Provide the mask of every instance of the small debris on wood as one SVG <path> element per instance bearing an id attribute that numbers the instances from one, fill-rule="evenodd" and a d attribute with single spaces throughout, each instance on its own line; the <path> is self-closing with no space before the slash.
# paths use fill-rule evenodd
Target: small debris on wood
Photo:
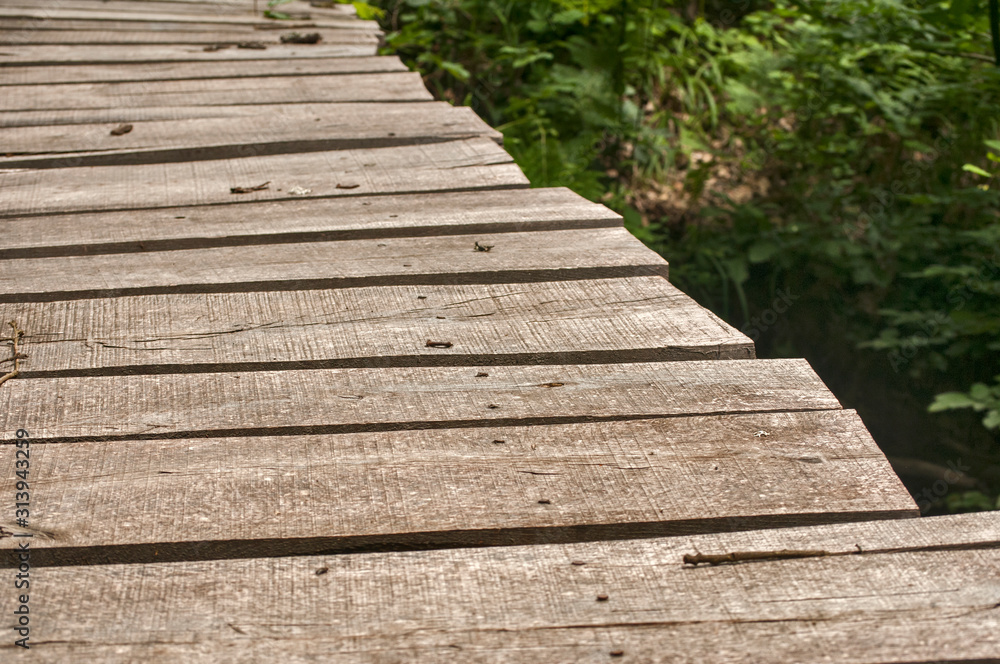
<path id="1" fill-rule="evenodd" d="M 722 554 L 684 554 L 683 563 L 687 565 L 697 566 L 701 564 L 707 564 L 713 566 L 724 564 L 732 564 L 751 561 L 767 561 L 838 555 L 821 550 L 781 550 L 777 551 L 733 552 Z"/>
<path id="2" fill-rule="evenodd" d="M 507 442 L 504 440 L 496 439 L 491 442 L 494 444 L 504 444 Z"/>
<path id="3" fill-rule="evenodd" d="M 288 193 L 295 196 L 304 196 L 310 194 L 312 190 L 297 186 L 289 189 Z"/>
<path id="4" fill-rule="evenodd" d="M 446 317 L 444 316 L 436 316 L 436 319 L 446 319 Z"/>
<path id="5" fill-rule="evenodd" d="M 758 431 L 754 433 L 754 436 L 759 438 L 762 437 L 767 437 L 771 434 L 770 433 L 763 430 L 758 430 Z"/>
<path id="6" fill-rule="evenodd" d="M 488 252 L 496 245 L 482 245 L 477 240 L 474 244 L 474 251 L 479 252 Z"/>
<path id="7" fill-rule="evenodd" d="M 329 572 L 329 568 L 327 567 L 321 567 L 314 572 L 318 576 L 323 575 Z"/>
<path id="8" fill-rule="evenodd" d="M 490 375 L 486 372 L 477 372 L 476 376 L 474 377 L 478 378 L 487 377 Z"/>
<path id="9" fill-rule="evenodd" d="M 337 189 L 354 189 L 359 187 L 361 185 L 357 184 L 346 184 L 348 185 L 338 183 L 336 186 Z"/>
<path id="10" fill-rule="evenodd" d="M 608 601 L 609 597 L 607 594 L 598 594 L 595 599 L 599 602 L 603 602 Z"/>
<path id="11" fill-rule="evenodd" d="M 253 41 L 243 42 L 237 44 L 237 48 L 239 49 L 262 50 L 266 50 L 267 46 L 261 42 Z"/>
<path id="12" fill-rule="evenodd" d="M 488 407 L 488 409 L 499 409 L 499 406 L 495 404 L 489 404 Z"/>
<path id="13" fill-rule="evenodd" d="M 417 299 L 422 300 L 427 299 L 427 296 L 419 295 L 418 294 Z M 384 245 L 378 245 L 381 246 L 386 246 Z"/>
<path id="14" fill-rule="evenodd" d="M 586 562 L 584 561 L 579 560 L 575 560 L 570 563 L 570 564 L 574 566 L 582 566 L 586 564 Z"/>
<path id="15" fill-rule="evenodd" d="M 247 187 L 231 187 L 229 191 L 233 194 L 237 194 L 252 193 L 250 192 L 265 190 L 269 188 L 270 181 L 268 181 L 259 185 Z"/>
<path id="16" fill-rule="evenodd" d="M 27 357 L 19 351 L 19 344 L 24 335 L 24 331 L 19 328 L 15 321 L 9 321 L 8 325 L 14 330 L 10 339 L 11 349 L 11 355 L 7 361 L 13 362 L 13 370 L 0 377 L 0 385 L 11 379 L 16 378 L 20 373 L 20 359 Z"/>
<path id="17" fill-rule="evenodd" d="M 537 501 L 539 505 L 540 504 L 546 505 L 551 504 L 551 501 L 548 499 L 541 499 Z"/>
<path id="18" fill-rule="evenodd" d="M 126 134 L 132 131 L 134 125 L 126 123 L 123 123 L 110 130 L 110 135 L 115 136 L 121 136 Z"/>
<path id="19" fill-rule="evenodd" d="M 552 382 L 548 383 L 544 383 L 537 386 L 542 387 L 555 388 L 564 386 L 564 383 L 558 382 Z"/>
<path id="20" fill-rule="evenodd" d="M 315 33 L 301 34 L 297 32 L 292 32 L 287 34 L 281 35 L 280 39 L 281 43 L 302 44 L 318 44 L 322 39 L 322 35 L 319 33 Z"/>
<path id="21" fill-rule="evenodd" d="M 230 48 L 232 44 L 216 43 L 204 47 L 202 51 L 209 52 L 213 52 Z"/>
<path id="22" fill-rule="evenodd" d="M 438 342 L 427 340 L 425 346 L 435 348 L 451 348 L 454 344 L 450 342 Z"/>
<path id="23" fill-rule="evenodd" d="M 624 651 L 622 650 L 613 650 L 609 653 L 611 657 L 623 657 L 624 655 Z"/>

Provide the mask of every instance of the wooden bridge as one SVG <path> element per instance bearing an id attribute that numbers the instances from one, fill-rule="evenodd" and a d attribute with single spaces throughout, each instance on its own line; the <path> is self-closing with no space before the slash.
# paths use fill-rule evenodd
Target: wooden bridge
<path id="1" fill-rule="evenodd" d="M 841 406 L 804 360 L 756 360 L 752 342 L 670 285 L 665 262 L 625 232 L 619 216 L 564 189 L 533 189 L 501 145 L 501 137 L 468 110 L 436 101 L 396 57 L 375 56 L 380 33 L 346 6 L 283 5 L 292 18 L 275 22 L 253 13 L 251 0 L 0 0 L 0 315 L 5 326 L 0 391 L 1 660 L 8 662 L 454 661 L 579 662 L 1000 662 L 1000 517 L 995 513 L 923 519 L 856 414 Z"/>

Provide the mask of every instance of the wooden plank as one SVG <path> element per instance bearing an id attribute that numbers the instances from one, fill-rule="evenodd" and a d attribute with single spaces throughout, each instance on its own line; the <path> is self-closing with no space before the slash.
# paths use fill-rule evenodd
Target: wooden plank
<path id="1" fill-rule="evenodd" d="M 163 209 L 81 213 L 47 216 L 43 221 L 36 217 L 11 218 L 0 221 L 4 241 L 0 259 L 184 249 L 189 248 L 391 237 L 414 237 L 438 235 L 621 226 L 621 217 L 602 205 L 592 203 L 565 188 L 491 190 L 316 199 L 298 197 L 286 200 Z"/>
<path id="2" fill-rule="evenodd" d="M 206 52 L 203 46 L 191 45 L 95 45 L 28 45 L 20 44 L 13 48 L 0 46 L 0 74 L 5 66 L 16 65 L 46 65 L 63 64 L 74 65 L 104 63 L 137 64 L 159 62 L 179 62 L 202 61 L 217 62 L 232 61 L 273 60 L 289 58 L 319 58 L 372 56 L 376 54 L 377 45 L 373 43 L 339 44 L 322 43 L 314 45 L 299 45 L 289 44 L 270 46 L 264 50 L 230 48 Z"/>
<path id="3" fill-rule="evenodd" d="M 59 0 L 57 8 L 144 15 L 151 13 L 163 13 L 191 15 L 251 16 L 259 19 L 262 12 L 259 0 L 257 4 L 257 15 L 254 14 L 254 0 L 234 0 L 227 2 L 215 0 Z M 351 4 L 335 4 L 325 7 L 315 7 L 306 2 L 297 1 L 281 6 L 292 12 L 313 12 L 318 15 L 353 16 L 357 13 Z M 37 5 L 33 6 L 28 0 L 0 0 L 0 7 L 9 8 L 38 9 Z"/>
<path id="4" fill-rule="evenodd" d="M 391 72 L 408 71 L 396 55 L 342 58 L 293 58 L 277 60 L 224 61 L 216 62 L 179 62 L 132 64 L 109 64 L 7 67 L 0 69 L 0 85 L 75 83 L 127 82 L 196 79 L 208 79 L 274 76 Z"/>
<path id="5" fill-rule="evenodd" d="M 259 155 L 371 148 L 439 142 L 485 137 L 501 144 L 503 135 L 486 125 L 470 108 L 454 107 L 442 101 L 386 104 L 330 104 L 322 115 L 295 105 L 278 107 L 275 113 L 225 118 L 203 118 L 132 123 L 133 129 L 125 135 L 112 135 L 111 130 L 120 125 L 106 123 L 8 128 L 0 129 L 0 145 L 8 156 L 0 159 L 0 168 L 54 168 L 159 163 L 245 157 L 249 151 Z"/>
<path id="6" fill-rule="evenodd" d="M 411 72 L 387 72 L 322 76 L 252 77 L 229 79 L 50 85 L 6 86 L 0 101 L 0 110 L 14 110 L 159 106 L 290 104 L 312 102 L 367 102 L 374 101 L 397 102 L 429 101 L 433 98 L 424 86 L 419 74 Z"/>
<path id="7" fill-rule="evenodd" d="M 626 541 L 354 555 L 50 568 L 32 575 L 31 611 L 45 617 L 31 628 L 32 660 L 232 662 L 253 659 L 291 661 L 548 662 L 836 662 L 847 664 L 938 662 L 994 662 L 1000 649 L 999 514 L 988 513 Z M 681 564 L 681 556 L 695 552 L 772 551 L 815 548 L 839 555 L 693 569 Z M 16 608 L 9 592 L 4 611 Z"/>
<path id="8" fill-rule="evenodd" d="M 228 293 L 246 291 L 283 291 L 408 283 L 432 284 L 447 281 L 486 284 L 545 280 L 531 277 L 532 272 L 558 279 L 561 271 L 578 280 L 589 271 L 599 275 L 606 268 L 639 268 L 633 272 L 666 274 L 667 264 L 622 228 L 586 228 L 568 230 L 368 239 L 203 248 L 197 249 L 7 260 L 0 278 L 0 302 L 37 302 L 158 293 Z M 477 244 L 491 248 L 487 251 L 475 250 Z M 526 278 L 518 278 L 518 273 L 529 273 Z"/>
<path id="9" fill-rule="evenodd" d="M 6 191 L 0 206 L 0 216 L 92 210 L 136 209 L 169 206 L 182 206 L 293 198 L 292 189 L 309 190 L 304 196 L 319 197 L 350 196 L 440 190 L 480 189 L 528 186 L 526 178 L 507 153 L 492 140 L 481 138 L 436 144 L 254 157 L 220 160 L 128 166 L 83 167 L 54 170 L 11 170 L 0 173 L 0 183 Z M 253 187 L 269 181 L 269 189 L 240 194 L 231 193 L 231 187 Z"/>
<path id="10" fill-rule="evenodd" d="M 346 366 L 412 366 L 537 363 L 659 361 L 753 357 L 753 343 L 659 277 L 634 278 L 609 284 L 599 280 L 486 285 L 473 273 L 467 286 L 444 286 L 438 278 L 395 278 L 371 279 L 391 286 L 344 289 L 218 293 L 223 288 L 213 282 L 194 293 L 98 298 L 104 292 L 73 291 L 59 296 L 81 295 L 84 299 L 0 305 L 4 320 L 15 320 L 24 331 L 22 376 L 177 372 Z M 432 283 L 412 286 L 394 285 L 415 281 Z"/>
<path id="11" fill-rule="evenodd" d="M 268 19 L 257 16 L 221 11 L 190 13 L 187 8 L 170 12 L 156 11 L 131 11 L 67 8 L 61 0 L 56 6 L 46 7 L 2 6 L 2 18 L 7 20 L 18 19 L 31 19 L 56 23 L 60 21 L 74 21 L 103 22 L 112 24 L 124 22 L 155 23 L 186 23 L 246 26 L 263 26 L 267 28 L 278 29 L 287 22 Z M 380 30 L 377 22 L 361 20 L 353 16 L 332 17 L 311 15 L 308 19 L 296 19 L 286 23 L 292 25 L 308 22 L 320 27 L 332 27 L 374 31 Z"/>
<path id="12" fill-rule="evenodd" d="M 366 105 L 372 110 L 387 110 L 390 103 L 407 104 L 435 104 L 430 101 L 411 102 L 407 101 L 393 102 L 348 102 L 286 104 L 282 103 L 243 104 L 231 105 L 110 107 L 79 109 L 55 109 L 12 111 L 0 114 L 0 128 L 74 125 L 79 124 L 112 124 L 150 122 L 158 121 L 211 118 L 241 118 L 268 115 L 280 116 L 291 113 L 312 113 L 319 116 L 341 114 L 351 109 L 364 110 Z"/>
<path id="13" fill-rule="evenodd" d="M 348 30 L 361 30 L 375 33 L 379 32 L 379 25 L 373 21 L 363 21 L 352 17 L 316 19 L 293 21 L 278 21 L 242 16 L 165 14 L 140 16 L 118 13 L 103 13 L 98 17 L 91 16 L 89 12 L 73 12 L 70 18 L 42 16 L 51 10 L 13 10 L 0 16 L 0 31 L 34 30 L 52 31 L 188 31 L 217 32 L 221 30 L 246 33 L 248 39 L 253 39 L 255 34 L 266 32 L 314 30 L 318 28 Z"/>
<path id="14" fill-rule="evenodd" d="M 33 440 L 73 441 L 202 438 L 257 435 L 301 435 L 445 428 L 519 426 L 716 414 L 840 409 L 840 405 L 804 360 L 708 360 L 684 362 L 518 366 L 479 366 L 328 369 L 42 378 L 17 378 L 6 382 L 0 392 L 0 419 L 4 431 L 29 430 Z"/>
<path id="15" fill-rule="evenodd" d="M 220 30 L 215 32 L 197 31 L 162 31 L 142 30 L 130 31 L 118 30 L 96 31 L 52 31 L 28 29 L 0 33 L 0 48 L 8 49 L 26 45 L 79 45 L 96 44 L 103 45 L 126 44 L 151 45 L 155 44 L 198 45 L 230 44 L 234 49 L 238 43 L 258 42 L 268 48 L 279 45 L 281 32 L 273 31 Z M 379 44 L 378 34 L 367 30 L 307 28 L 322 35 L 322 41 L 331 44 Z"/>
<path id="16" fill-rule="evenodd" d="M 805 413 L 755 414 L 537 426 L 276 437 L 169 440 L 39 445 L 32 450 L 32 529 L 54 535 L 33 540 L 33 564 L 115 563 L 373 550 L 610 539 L 919 515 L 915 505 L 853 410 Z M 14 468 L 14 445 L 0 446 L 0 461 Z M 9 532 L 26 532 L 9 517 L 0 517 L 0 524 Z M 0 479 L 0 490 L 13 495 L 17 477 Z M 762 429 L 771 433 L 765 446 L 753 435 Z M 80 509 L 101 504 L 101 510 Z"/>

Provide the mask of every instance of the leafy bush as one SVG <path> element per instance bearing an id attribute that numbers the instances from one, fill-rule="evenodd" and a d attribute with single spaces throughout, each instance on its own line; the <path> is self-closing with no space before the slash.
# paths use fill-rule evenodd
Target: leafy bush
<path id="1" fill-rule="evenodd" d="M 1000 70 L 993 63 L 985 0 L 812 0 L 664 2 L 649 0 L 549 0 L 527 3 L 490 0 L 391 0 L 384 3 L 389 48 L 421 71 L 437 97 L 468 105 L 504 133 L 506 146 L 535 186 L 564 185 L 622 211 L 631 232 L 672 261 L 672 280 L 760 342 L 765 354 L 800 353 L 835 339 L 854 353 L 841 359 L 850 364 L 877 352 L 891 380 L 904 385 L 926 406 L 935 393 L 951 391 L 935 401 L 934 411 L 965 406 L 986 412 L 986 426 L 996 426 L 1000 382 L 987 386 L 1000 371 L 1000 187 L 983 186 L 1000 144 L 988 143 L 994 156 L 983 157 L 982 144 L 1000 138 Z M 797 302 L 775 325 L 772 306 L 782 295 Z M 992 464 L 1000 460 L 1000 446 L 994 445 Z"/>

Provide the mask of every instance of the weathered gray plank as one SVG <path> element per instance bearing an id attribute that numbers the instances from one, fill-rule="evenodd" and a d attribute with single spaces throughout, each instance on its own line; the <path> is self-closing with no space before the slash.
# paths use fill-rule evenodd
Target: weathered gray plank
<path id="1" fill-rule="evenodd" d="M 685 362 L 524 366 L 365 368 L 43 378 L 17 378 L 6 382 L 0 392 L 0 422 L 5 431 L 27 428 L 34 439 L 127 438 L 131 439 L 325 433 L 436 428 L 507 426 L 686 415 L 840 409 L 840 405 L 804 360 L 710 360 Z"/>
<path id="2" fill-rule="evenodd" d="M 573 228 L 622 226 L 621 217 L 602 205 L 594 204 L 564 188 L 489 190 L 470 192 L 445 192 L 319 199 L 298 197 L 285 200 L 162 209 L 80 213 L 0 220 L 4 240 L 0 258 L 112 253 L 286 242 L 326 241 L 378 237 L 403 237 Z"/>
<path id="3" fill-rule="evenodd" d="M 5 320 L 15 320 L 26 333 L 22 374 L 100 370 L 117 374 L 115 367 L 147 368 L 234 365 L 261 363 L 385 364 L 488 363 L 490 358 L 508 357 L 510 361 L 614 361 L 737 358 L 753 357 L 750 340 L 709 313 L 658 276 L 605 283 L 601 280 L 520 284 L 449 286 L 397 286 L 350 289 L 138 296 L 0 305 Z M 453 344 L 448 348 L 427 347 L 427 339 Z M 213 282 L 205 290 L 221 290 Z"/>
<path id="4" fill-rule="evenodd" d="M 196 24 L 215 24 L 226 30 L 229 26 L 243 27 L 263 26 L 270 29 L 279 29 L 284 22 L 250 15 L 243 15 L 229 11 L 191 12 L 188 7 L 172 12 L 141 10 L 143 11 L 94 8 L 72 8 L 65 5 L 63 0 L 50 7 L 33 7 L 2 5 L 2 16 L 4 20 L 21 19 L 33 19 L 38 22 L 48 22 L 56 25 L 60 22 L 101 22 L 110 24 L 108 29 L 117 29 L 112 26 L 119 23 Z M 352 16 L 335 17 L 316 15 L 287 22 L 291 25 L 309 23 L 319 27 L 343 28 L 370 31 L 379 31 L 376 21 L 365 21 Z"/>
<path id="5" fill-rule="evenodd" d="M 1000 515 L 979 514 L 638 540 L 476 549 L 45 569 L 32 576 L 31 611 L 44 616 L 31 631 L 32 660 L 237 662 L 252 659 L 289 661 L 552 662 L 839 662 L 845 664 L 937 662 L 994 662 L 1000 649 L 1000 537 Z M 708 552 L 820 549 L 841 555 L 694 569 L 680 565 L 681 557 L 696 550 Z M 14 600 L 8 592 L 2 610 L 14 611 Z"/>
<path id="6" fill-rule="evenodd" d="M 106 64 L 43 66 L 8 66 L 0 69 L 0 85 L 50 84 L 57 83 L 85 83 L 233 78 L 247 77 L 389 72 L 408 71 L 396 55 L 341 58 L 292 58 L 276 60 L 224 61 L 212 62 L 177 62 L 134 64 Z"/>
<path id="7" fill-rule="evenodd" d="M 215 32 L 199 31 L 156 31 L 150 30 L 64 31 L 27 29 L 0 33 L 0 48 L 9 49 L 24 45 L 95 45 L 131 44 L 148 45 L 157 44 L 196 45 L 231 44 L 234 49 L 238 43 L 257 42 L 269 48 L 280 44 L 280 31 L 219 30 Z M 323 28 L 309 28 L 305 30 L 321 33 L 323 42 L 330 44 L 378 44 L 379 36 L 372 31 Z"/>
<path id="8" fill-rule="evenodd" d="M 478 283 L 504 283 L 506 273 L 546 271 L 557 278 L 559 271 L 600 272 L 602 268 L 638 267 L 640 272 L 665 274 L 668 265 L 621 227 L 570 230 L 370 239 L 205 248 L 199 249 L 7 260 L 0 278 L 0 302 L 31 302 L 113 296 L 117 294 L 294 290 L 324 287 L 324 281 L 335 287 L 370 281 L 375 285 L 420 282 L 421 275 L 464 275 Z"/>
<path id="9" fill-rule="evenodd" d="M 163 13 L 187 15 L 208 15 L 261 18 L 262 9 L 260 0 L 256 1 L 257 15 L 254 14 L 255 0 L 232 0 L 228 2 L 217 0 L 60 0 L 55 8 L 94 11 L 143 16 L 152 13 Z M 354 16 L 356 12 L 351 4 L 333 4 L 326 7 L 314 7 L 310 3 L 298 0 L 281 6 L 291 12 L 311 12 L 317 15 L 344 16 Z M 38 5 L 25 0 L 0 0 L 0 7 L 39 10 Z"/>
<path id="10" fill-rule="evenodd" d="M 600 280 L 487 285 L 477 272 L 466 278 L 477 285 L 457 286 L 430 285 L 442 279 L 394 277 L 370 280 L 393 286 L 326 290 L 265 290 L 266 286 L 240 284 L 239 289 L 253 292 L 217 292 L 225 288 L 213 282 L 193 293 L 99 297 L 115 293 L 84 291 L 58 293 L 63 301 L 0 304 L 4 320 L 14 320 L 26 332 L 22 349 L 28 356 L 20 363 L 23 377 L 49 372 L 100 373 L 186 371 L 261 364 L 280 366 L 375 366 L 389 364 L 472 364 L 500 362 L 680 360 L 753 357 L 752 342 L 657 276 L 606 284 Z M 428 285 L 399 287 L 394 284 L 424 281 Z M 500 275 L 516 282 L 517 272 Z M 450 345 L 446 347 L 427 346 L 427 341 Z M 485 280 L 499 280 L 492 273 Z"/>
<path id="11" fill-rule="evenodd" d="M 20 44 L 13 48 L 0 47 L 0 76 L 7 65 L 43 65 L 66 64 L 74 65 L 104 63 L 134 64 L 160 62 L 278 60 L 288 58 L 319 58 L 373 56 L 377 50 L 377 44 L 320 44 L 313 45 L 299 45 L 289 44 L 270 46 L 265 50 L 230 48 L 206 52 L 203 46 L 193 45 L 28 45 Z"/>
<path id="12" fill-rule="evenodd" d="M 358 111 L 387 109 L 391 103 L 406 104 L 435 104 L 431 101 L 409 102 L 376 102 L 320 102 L 293 104 L 280 103 L 224 105 L 111 107 L 82 109 L 44 109 L 6 112 L 0 115 L 0 128 L 58 126 L 82 124 L 112 124 L 182 120 L 186 119 L 241 118 L 269 115 L 280 116 L 287 113 L 313 113 L 320 116 L 342 114 L 353 108 Z"/>
<path id="13" fill-rule="evenodd" d="M 304 196 L 350 196 L 425 191 L 528 186 L 526 178 L 507 153 L 489 138 L 479 138 L 435 144 L 350 150 L 132 166 L 83 167 L 52 170 L 12 170 L 0 173 L 0 184 L 6 191 L 0 206 L 1 216 L 93 210 L 133 209 L 166 206 L 182 206 L 293 198 L 292 189 L 309 190 Z M 253 187 L 269 182 L 268 189 L 239 194 L 230 193 L 232 187 Z"/>
<path id="14" fill-rule="evenodd" d="M 7 128 L 0 129 L 0 147 L 8 156 L 0 159 L 0 168 L 54 168 L 158 163 L 244 157 L 251 151 L 258 155 L 369 148 L 450 141 L 486 136 L 500 144 L 503 135 L 486 125 L 470 108 L 454 107 L 442 101 L 386 104 L 330 104 L 326 113 L 305 112 L 298 105 L 282 106 L 275 113 L 221 118 L 203 118 L 132 123 L 133 129 L 125 135 L 112 135 L 111 130 L 119 125 L 107 123 Z"/>
<path id="15" fill-rule="evenodd" d="M 393 102 L 432 100 L 418 73 L 412 72 L 377 73 L 286 77 L 250 77 L 233 79 L 70 84 L 6 86 L 0 101 L 0 110 L 14 110 L 159 106 L 180 106 L 280 103 L 389 101 Z"/>
<path id="16" fill-rule="evenodd" d="M 917 508 L 853 410 L 803 413 L 757 414 L 536 426 L 275 437 L 168 440 L 38 445 L 32 451 L 32 529 L 53 535 L 33 540 L 33 563 L 144 562 L 212 557 L 282 555 L 379 548 L 506 544 L 648 536 L 918 515 Z M 0 462 L 14 468 L 15 447 L 0 445 Z M 0 490 L 13 496 L 17 477 L 0 479 Z M 21 532 L 12 517 L 0 516 L 0 525 L 9 532 Z M 770 433 L 765 445 L 755 433 L 764 430 Z M 81 507 L 103 505 L 99 511 Z"/>
<path id="17" fill-rule="evenodd" d="M 53 16 L 40 16 L 52 12 L 45 9 L 27 11 L 8 8 L 0 17 L 0 31 L 38 30 L 43 31 L 155 31 L 244 32 L 248 40 L 263 32 L 316 31 L 316 29 L 361 30 L 374 33 L 380 31 L 376 22 L 362 21 L 352 17 L 315 19 L 294 21 L 279 21 L 241 16 L 165 14 L 150 14 L 142 16 L 112 12 L 93 17 L 91 12 L 73 12 L 71 17 Z"/>

